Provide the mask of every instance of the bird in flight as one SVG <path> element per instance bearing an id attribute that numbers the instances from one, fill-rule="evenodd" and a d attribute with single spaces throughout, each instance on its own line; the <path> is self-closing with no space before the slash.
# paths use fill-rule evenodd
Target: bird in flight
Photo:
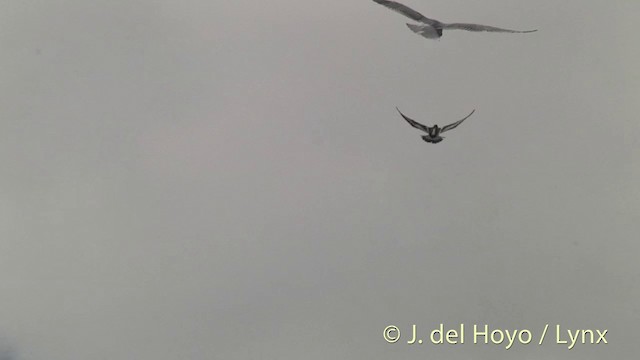
<path id="1" fill-rule="evenodd" d="M 459 30 L 464 30 L 478 32 L 494 32 L 517 33 L 528 33 L 538 31 L 532 30 L 521 31 L 476 24 L 460 23 L 445 23 L 432 19 L 426 17 L 420 13 L 404 5 L 394 1 L 380 0 L 372 0 L 375 2 L 410 18 L 422 24 L 407 24 L 410 30 L 428 39 L 439 39 L 442 35 L 444 29 Z"/>
<path id="2" fill-rule="evenodd" d="M 405 120 L 412 126 L 427 133 L 427 135 L 421 136 L 423 140 L 429 143 L 437 143 L 441 142 L 445 138 L 439 135 L 453 129 L 460 125 L 464 121 L 472 115 L 475 111 L 475 109 L 468 115 L 464 118 L 460 120 L 445 126 L 441 128 L 437 125 L 430 127 L 424 125 L 406 116 L 396 107 L 396 109 Z"/>

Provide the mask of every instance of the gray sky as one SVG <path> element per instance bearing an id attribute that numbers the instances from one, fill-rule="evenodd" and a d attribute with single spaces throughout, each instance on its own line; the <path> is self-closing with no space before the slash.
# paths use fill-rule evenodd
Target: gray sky
<path id="1" fill-rule="evenodd" d="M 540 32 L 522 35 L 446 32 L 440 41 L 422 39 L 403 25 L 409 20 L 370 1 L 218 1 L 10 0 L 0 2 L 0 342 L 1 360 L 172 359 L 629 359 L 640 351 L 636 328 L 640 318 L 640 242 L 640 140 L 640 48 L 636 35 L 640 1 L 402 0 L 406 4 L 435 19 L 524 29 L 537 28 Z M 531 330 L 536 337 L 546 323 L 574 329 L 608 329 L 608 345 L 567 347 L 549 343 L 514 347 L 469 344 L 453 346 L 386 344 L 381 335 L 384 326 L 434 328 L 443 321 L 447 327 L 487 323 L 491 328 Z M 394 106 L 426 125 L 450 123 L 477 109 L 476 113 L 438 145 L 428 144 L 396 114 Z"/>

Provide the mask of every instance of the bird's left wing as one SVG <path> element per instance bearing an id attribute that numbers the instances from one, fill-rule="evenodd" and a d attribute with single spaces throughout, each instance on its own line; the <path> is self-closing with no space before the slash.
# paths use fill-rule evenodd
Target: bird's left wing
<path id="1" fill-rule="evenodd" d="M 538 30 L 526 30 L 524 31 L 507 29 L 490 26 L 484 25 L 464 23 L 452 23 L 450 24 L 443 24 L 443 29 L 453 29 L 470 31 L 479 32 L 494 32 L 517 33 L 528 33 L 537 31 Z"/>
<path id="2" fill-rule="evenodd" d="M 396 107 L 397 110 L 400 114 L 409 124 L 415 128 L 419 129 L 428 133 L 429 132 L 429 128 L 426 126 L 406 116 Z"/>
<path id="3" fill-rule="evenodd" d="M 416 21 L 422 22 L 429 25 L 434 26 L 439 26 L 440 22 L 436 20 L 432 19 L 426 17 L 420 13 L 400 3 L 394 1 L 382 0 L 373 0 L 373 1 L 390 9 L 408 17 Z"/>
<path id="4" fill-rule="evenodd" d="M 442 128 L 441 133 L 451 130 L 455 128 L 472 115 L 475 111 L 475 108 L 471 113 L 464 118 L 458 121 L 451 124 L 447 125 Z"/>

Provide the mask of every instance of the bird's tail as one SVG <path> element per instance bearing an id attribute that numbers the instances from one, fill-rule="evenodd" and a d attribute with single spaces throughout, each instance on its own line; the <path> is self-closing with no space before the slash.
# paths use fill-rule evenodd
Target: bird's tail
<path id="1" fill-rule="evenodd" d="M 436 144 L 440 142 L 445 138 L 440 136 L 434 138 L 427 136 L 422 136 L 422 139 L 426 142 Z"/>

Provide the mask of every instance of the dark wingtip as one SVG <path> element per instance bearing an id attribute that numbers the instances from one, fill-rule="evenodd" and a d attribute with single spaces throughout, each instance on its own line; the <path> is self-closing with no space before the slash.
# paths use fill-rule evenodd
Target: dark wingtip
<path id="1" fill-rule="evenodd" d="M 475 113 L 476 109 L 474 109 L 462 120 L 465 120 L 470 117 Z"/>

